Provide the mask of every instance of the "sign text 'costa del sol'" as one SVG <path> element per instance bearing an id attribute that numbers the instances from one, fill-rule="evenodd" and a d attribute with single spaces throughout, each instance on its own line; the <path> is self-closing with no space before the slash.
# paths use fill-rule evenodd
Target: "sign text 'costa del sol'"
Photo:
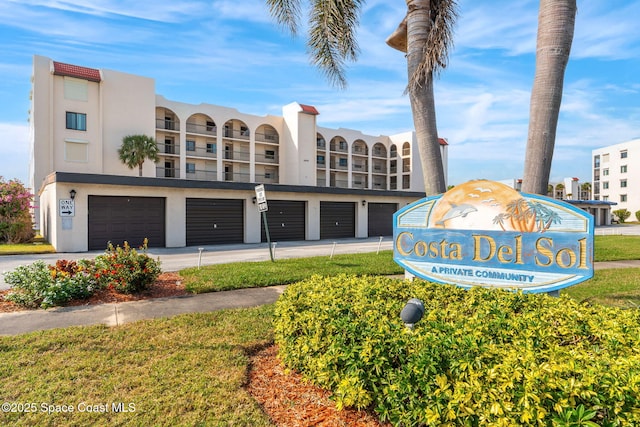
<path id="1" fill-rule="evenodd" d="M 546 197 L 518 192 L 505 184 L 484 180 L 475 180 L 454 187 L 444 194 L 425 198 L 406 206 L 394 214 L 394 260 L 412 274 L 430 281 L 455 284 L 463 287 L 478 286 L 521 289 L 526 292 L 551 292 L 587 280 L 593 276 L 593 220 L 591 215 L 567 203 Z"/>

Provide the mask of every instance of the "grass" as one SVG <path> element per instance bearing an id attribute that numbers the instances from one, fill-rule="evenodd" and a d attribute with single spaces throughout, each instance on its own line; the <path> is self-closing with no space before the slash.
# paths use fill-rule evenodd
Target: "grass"
<path id="1" fill-rule="evenodd" d="M 640 236 L 630 235 L 607 235 L 603 236 L 595 236 L 594 239 L 594 259 L 596 262 L 601 261 L 635 260 L 640 259 Z"/>
<path id="2" fill-rule="evenodd" d="M 386 275 L 403 274 L 404 270 L 393 261 L 392 250 L 378 252 L 367 253 L 336 255 L 331 259 L 326 256 L 277 260 L 276 262 L 267 261 L 257 262 L 243 262 L 205 266 L 200 269 L 194 268 L 183 269 L 180 273 L 184 280 L 186 289 L 191 292 L 198 293 L 253 287 L 259 287 L 292 283 L 309 277 L 315 274 L 330 276 L 342 273 L 356 275 Z"/>
<path id="3" fill-rule="evenodd" d="M 36 413 L 0 412 L 0 425 L 24 426 L 43 425 L 85 426 L 90 425 L 112 426 L 121 425 L 154 426 L 271 426 L 270 422 L 259 406 L 243 388 L 247 374 L 249 353 L 272 342 L 272 305 L 258 308 L 176 316 L 172 318 L 138 322 L 116 327 L 76 327 L 32 333 L 14 337 L 0 337 L 0 402 L 36 403 Z M 49 405 L 74 406 L 75 412 L 47 414 L 41 410 L 57 409 Z M 124 408 L 135 411 L 114 413 L 112 405 L 124 402 Z M 107 412 L 79 412 L 88 405 Z"/>
<path id="4" fill-rule="evenodd" d="M 46 242 L 36 242 L 32 243 L 10 244 L 0 244 L 0 256 L 5 255 L 13 255 L 34 254 L 55 253 L 56 251 L 54 247 L 50 244 Z"/>

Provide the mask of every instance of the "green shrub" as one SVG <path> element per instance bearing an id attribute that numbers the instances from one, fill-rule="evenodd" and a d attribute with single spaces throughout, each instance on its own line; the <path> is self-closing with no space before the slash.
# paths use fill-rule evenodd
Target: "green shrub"
<path id="1" fill-rule="evenodd" d="M 329 278 L 315 277 L 289 286 L 276 305 L 274 330 L 281 357 L 286 366 L 300 372 L 317 385 L 331 390 L 338 407 L 374 407 L 381 419 L 396 425 L 506 426 L 523 425 L 559 426 L 564 425 L 640 425 L 640 311 L 581 305 L 567 297 L 553 298 L 548 296 L 477 288 L 466 291 L 456 287 L 419 281 L 409 282 L 384 278 L 358 278 L 347 276 Z M 425 316 L 411 331 L 402 324 L 399 314 L 407 300 L 413 296 L 425 302 Z"/>
<path id="2" fill-rule="evenodd" d="M 101 286 L 110 288 L 123 293 L 136 293 L 147 289 L 149 285 L 155 281 L 161 272 L 159 260 L 155 260 L 151 258 L 146 254 L 147 242 L 145 238 L 141 253 L 130 247 L 126 241 L 122 247 L 118 246 L 114 247 L 110 242 L 105 253 L 96 257 L 94 263 L 95 276 Z"/>
<path id="3" fill-rule="evenodd" d="M 632 213 L 626 209 L 617 209 L 612 212 L 618 219 L 620 223 L 624 223 L 629 217 Z"/>
<path id="4" fill-rule="evenodd" d="M 24 186 L 19 180 L 12 180 L 6 181 L 0 175 L 0 242 L 11 243 L 19 243 L 26 242 L 32 239 L 34 235 L 31 216 L 29 211 L 33 195 Z"/>
<path id="5" fill-rule="evenodd" d="M 94 291 L 97 285 L 92 273 L 87 269 L 87 265 L 81 262 L 59 260 L 55 266 L 50 266 L 41 261 L 37 261 L 30 265 L 20 266 L 13 271 L 5 273 L 5 282 L 11 286 L 11 291 L 6 295 L 5 299 L 27 307 L 36 308 L 36 307 L 47 308 L 63 304 L 72 299 L 89 297 Z"/>
<path id="6" fill-rule="evenodd" d="M 639 210 L 635 212 L 635 216 L 638 222 L 639 221 L 640 223 L 640 210 Z"/>

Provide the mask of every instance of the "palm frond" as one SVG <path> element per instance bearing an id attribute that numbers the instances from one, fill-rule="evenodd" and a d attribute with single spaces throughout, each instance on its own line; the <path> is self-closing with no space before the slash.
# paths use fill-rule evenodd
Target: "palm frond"
<path id="1" fill-rule="evenodd" d="M 346 87 L 345 61 L 356 61 L 359 50 L 356 36 L 356 32 L 359 22 L 360 7 L 363 0 L 314 0 L 310 14 L 309 37 L 308 46 L 311 52 L 313 64 L 319 67 L 332 83 L 342 88 Z"/>
<path id="2" fill-rule="evenodd" d="M 284 27 L 293 34 L 297 34 L 300 20 L 301 10 L 300 0 L 267 0 L 266 2 L 271 15 L 278 23 L 280 25 Z"/>
<path id="3" fill-rule="evenodd" d="M 448 55 L 453 45 L 453 30 L 458 15 L 457 10 L 457 4 L 455 0 L 431 0 L 431 8 L 430 12 L 431 20 L 431 24 L 426 42 L 423 48 L 421 63 L 412 75 L 407 89 L 412 92 L 421 87 L 428 78 L 446 67 L 448 60 Z"/>

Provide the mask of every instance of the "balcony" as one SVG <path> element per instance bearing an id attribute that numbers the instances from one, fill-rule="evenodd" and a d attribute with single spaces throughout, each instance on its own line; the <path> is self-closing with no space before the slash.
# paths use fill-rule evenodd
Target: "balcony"
<path id="1" fill-rule="evenodd" d="M 354 155 L 365 156 L 367 155 L 367 151 L 366 147 L 354 146 L 352 149 L 352 154 Z"/>
<path id="2" fill-rule="evenodd" d="M 387 170 L 386 165 L 380 165 L 374 164 L 373 167 L 372 172 L 378 174 L 386 174 Z"/>
<path id="3" fill-rule="evenodd" d="M 217 126 L 199 124 L 195 123 L 191 123 L 187 122 L 186 125 L 186 132 L 191 133 L 207 135 L 216 135 L 217 131 Z"/>
<path id="4" fill-rule="evenodd" d="M 255 162 L 260 163 L 277 164 L 279 161 L 278 153 L 266 153 L 262 154 L 256 154 L 255 157 Z"/>
<path id="5" fill-rule="evenodd" d="M 277 134 L 263 133 L 256 133 L 255 136 L 255 141 L 257 142 L 261 142 L 273 144 L 279 144 L 279 137 Z"/>
<path id="6" fill-rule="evenodd" d="M 352 165 L 352 169 L 355 171 L 365 171 L 365 173 L 368 169 L 367 164 L 365 163 L 353 163 Z"/>
<path id="7" fill-rule="evenodd" d="M 243 140 L 249 140 L 250 138 L 250 134 L 249 130 L 245 129 L 239 130 L 240 129 L 235 129 L 225 128 L 224 131 L 224 137 L 227 138 Z"/>
<path id="8" fill-rule="evenodd" d="M 196 170 L 195 171 L 186 173 L 186 179 L 194 180 L 213 181 L 217 181 L 217 170 Z"/>
<path id="9" fill-rule="evenodd" d="M 383 150 L 374 148 L 372 152 L 372 155 L 373 157 L 384 158 L 386 159 L 386 152 Z"/>
<path id="10" fill-rule="evenodd" d="M 341 180 L 331 179 L 330 182 L 330 187 L 343 188 L 348 188 L 348 181 L 346 180 Z"/>
<path id="11" fill-rule="evenodd" d="M 250 182 L 250 177 L 249 173 L 243 173 L 225 172 L 224 175 L 224 180 L 226 181 L 239 182 L 243 182 L 247 183 Z"/>
<path id="12" fill-rule="evenodd" d="M 186 157 L 198 157 L 215 158 L 217 153 L 216 152 L 216 147 L 204 147 L 196 145 L 195 150 L 186 150 Z"/>
<path id="13" fill-rule="evenodd" d="M 158 148 L 158 154 L 161 155 L 163 154 L 178 155 L 180 154 L 180 147 L 177 145 L 173 143 L 159 143 L 157 144 Z"/>
<path id="14" fill-rule="evenodd" d="M 322 150 L 326 149 L 326 143 L 324 139 L 318 139 L 317 142 L 317 148 Z"/>
<path id="15" fill-rule="evenodd" d="M 228 160 L 239 161 L 243 161 L 247 162 L 250 161 L 250 155 L 249 151 L 235 151 L 225 150 L 224 153 L 224 159 Z"/>
<path id="16" fill-rule="evenodd" d="M 278 174 L 274 173 L 270 173 L 268 174 L 256 174 L 255 177 L 255 182 L 260 183 L 278 183 L 279 179 Z"/>
<path id="17" fill-rule="evenodd" d="M 180 176 L 180 172 L 179 168 L 157 167 L 156 170 L 156 177 L 161 178 L 179 178 Z"/>
<path id="18" fill-rule="evenodd" d="M 347 143 L 341 144 L 330 143 L 330 151 L 335 152 L 347 153 L 348 152 L 348 148 L 346 144 Z"/>
<path id="19" fill-rule="evenodd" d="M 165 119 L 158 119 L 157 117 L 156 122 L 156 129 L 159 129 L 173 131 L 179 131 L 180 129 L 179 122 L 177 121 Z"/>

